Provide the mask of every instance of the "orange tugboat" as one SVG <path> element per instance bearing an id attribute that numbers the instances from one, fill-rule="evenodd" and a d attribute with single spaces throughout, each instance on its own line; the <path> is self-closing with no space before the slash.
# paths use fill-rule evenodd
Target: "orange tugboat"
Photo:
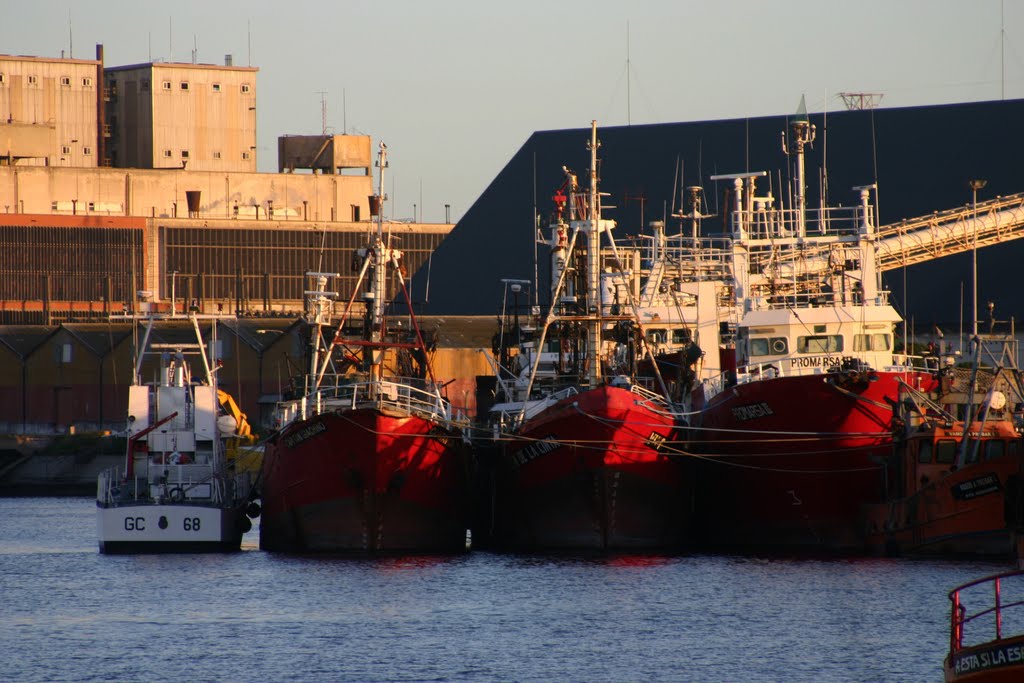
<path id="1" fill-rule="evenodd" d="M 894 451 L 884 470 L 886 501 L 864 506 L 867 549 L 899 555 L 1016 557 L 1016 538 L 1022 526 L 1024 445 L 1011 408 L 1021 402 L 1021 377 L 1019 371 L 1002 368 L 994 372 L 963 368 L 944 370 L 939 377 L 944 390 L 935 401 L 908 386 L 903 387 Z M 970 409 L 977 403 L 976 395 L 982 397 L 975 416 Z M 966 419 L 957 419 L 955 414 L 967 411 Z"/>
<path id="2" fill-rule="evenodd" d="M 1008 683 L 1024 680 L 1024 632 L 1006 636 L 1007 624 L 1024 616 L 1024 602 L 1021 598 L 1024 587 L 1024 571 L 1014 571 L 980 579 L 957 587 L 948 594 L 952 603 L 950 626 L 950 650 L 944 662 L 944 680 L 948 683 Z M 980 608 L 968 607 L 968 599 L 972 605 L 980 604 Z"/>

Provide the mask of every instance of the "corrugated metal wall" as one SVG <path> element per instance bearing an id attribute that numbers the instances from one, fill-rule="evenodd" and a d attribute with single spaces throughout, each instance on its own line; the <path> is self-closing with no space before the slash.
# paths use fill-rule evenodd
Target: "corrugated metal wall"
<path id="1" fill-rule="evenodd" d="M 142 273 L 144 252 L 142 229 L 105 227 L 81 227 L 27 224 L 0 226 L 0 300 L 44 299 L 70 301 L 95 301 L 130 302 L 135 295 L 131 279 L 132 273 Z"/>

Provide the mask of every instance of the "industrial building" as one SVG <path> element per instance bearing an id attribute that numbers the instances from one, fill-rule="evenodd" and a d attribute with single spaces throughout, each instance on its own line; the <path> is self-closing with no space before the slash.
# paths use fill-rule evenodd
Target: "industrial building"
<path id="1" fill-rule="evenodd" d="M 102 46 L 97 46 L 95 61 L 0 55 L 0 246 L 0 323 L 52 324 L 106 317 L 112 312 L 135 310 L 141 291 L 154 306 L 249 315 L 297 315 L 303 310 L 304 272 L 327 269 L 348 275 L 339 294 L 349 297 L 357 276 L 349 270 L 352 251 L 363 245 L 370 226 L 369 196 L 373 194 L 371 139 L 367 136 L 283 135 L 278 142 L 280 174 L 256 173 L 256 68 L 234 66 L 229 54 L 224 65 L 168 63 L 105 67 Z M 403 250 L 407 272 L 415 272 L 453 226 L 392 221 L 388 228 Z"/>
<path id="2" fill-rule="evenodd" d="M 130 325 L 110 321 L 113 315 L 151 310 L 226 314 L 217 355 L 225 364 L 225 384 L 257 426 L 264 422 L 291 376 L 305 368 L 304 294 L 309 271 L 338 272 L 338 298 L 352 297 L 358 274 L 351 270 L 353 252 L 366 244 L 371 229 L 372 145 L 368 135 L 281 135 L 278 147 L 280 173 L 256 173 L 257 68 L 233 66 L 229 55 L 223 65 L 158 62 L 123 66 L 104 65 L 102 46 L 97 46 L 95 61 L 0 55 L 0 357 L 1 433 L 50 434 L 123 428 L 131 344 Z M 385 226 L 402 251 L 405 272 L 416 272 L 453 227 L 449 224 L 422 224 L 385 217 Z M 356 320 L 364 301 L 357 296 L 354 304 Z"/>

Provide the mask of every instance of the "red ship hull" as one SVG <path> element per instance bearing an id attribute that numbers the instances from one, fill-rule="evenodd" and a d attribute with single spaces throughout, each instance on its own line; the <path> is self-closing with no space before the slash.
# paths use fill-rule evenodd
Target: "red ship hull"
<path id="1" fill-rule="evenodd" d="M 502 548 L 532 551 L 555 550 L 616 550 L 671 549 L 680 547 L 686 540 L 689 515 L 690 480 L 681 457 L 675 454 L 676 429 L 673 417 L 648 405 L 639 396 L 623 388 L 604 386 L 566 398 L 527 422 L 496 457 L 493 541 Z"/>
<path id="2" fill-rule="evenodd" d="M 693 444 L 699 454 L 695 510 L 705 543 L 711 547 L 761 549 L 852 551 L 864 545 L 859 523 L 862 505 L 882 499 L 880 470 L 892 447 L 893 402 L 899 397 L 899 379 L 927 392 L 935 387 L 935 378 L 927 373 L 870 372 L 855 376 L 840 374 L 791 376 L 739 384 L 715 396 L 703 410 Z"/>
<path id="3" fill-rule="evenodd" d="M 464 552 L 469 516 L 468 456 L 459 436 L 431 421 L 414 415 L 365 408 L 339 413 L 326 413 L 292 423 L 266 445 L 262 473 L 262 510 L 260 545 L 263 550 L 294 552 Z"/>

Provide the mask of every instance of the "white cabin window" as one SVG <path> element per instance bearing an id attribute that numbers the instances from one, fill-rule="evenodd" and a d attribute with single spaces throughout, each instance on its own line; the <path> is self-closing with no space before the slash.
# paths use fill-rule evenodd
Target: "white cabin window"
<path id="1" fill-rule="evenodd" d="M 171 82 L 168 80 L 166 80 L 162 82 L 162 89 L 165 90 L 171 90 Z"/>
<path id="2" fill-rule="evenodd" d="M 771 338 L 752 338 L 750 341 L 750 353 L 751 357 L 759 356 L 782 355 L 787 355 L 789 351 L 787 338 L 783 337 L 773 337 Z"/>
<path id="3" fill-rule="evenodd" d="M 215 92 L 220 92 L 221 90 L 221 84 L 219 83 L 213 83 L 212 86 L 212 91 Z"/>
<path id="4" fill-rule="evenodd" d="M 83 77 L 82 82 L 82 86 L 85 87 L 92 87 L 93 83 L 93 79 L 90 77 Z"/>
<path id="5" fill-rule="evenodd" d="M 188 91 L 189 89 L 189 82 L 187 81 L 182 81 L 180 84 L 180 89 L 183 91 Z"/>
<path id="6" fill-rule="evenodd" d="M 212 158 L 217 160 L 221 159 L 221 152 L 219 151 L 214 151 L 212 154 Z"/>
<path id="7" fill-rule="evenodd" d="M 842 335 L 815 335 L 811 336 L 800 336 L 797 340 L 797 353 L 804 354 L 815 354 L 839 352 L 843 351 L 843 339 Z"/>
<path id="8" fill-rule="evenodd" d="M 29 75 L 27 79 L 29 85 L 33 85 L 37 84 L 37 76 L 33 75 Z"/>
<path id="9" fill-rule="evenodd" d="M 647 332 L 647 341 L 652 344 L 662 344 L 667 342 L 668 336 L 668 331 L 665 329 L 649 329 Z"/>
<path id="10" fill-rule="evenodd" d="M 875 333 L 873 334 L 857 334 L 854 338 L 854 351 L 887 351 L 892 349 L 891 335 L 884 333 Z"/>
<path id="11" fill-rule="evenodd" d="M 691 339 L 691 335 L 689 329 L 685 328 L 672 329 L 672 344 L 683 344 L 690 343 Z"/>
<path id="12" fill-rule="evenodd" d="M 2 73 L 0 73 L 0 84 L 4 84 L 6 81 L 5 75 Z"/>
<path id="13" fill-rule="evenodd" d="M 248 84 L 243 84 L 245 83 L 241 84 L 240 89 L 241 93 L 249 93 L 250 91 L 250 85 Z"/>
<path id="14" fill-rule="evenodd" d="M 83 148 L 83 155 L 88 156 L 92 154 L 92 150 L 91 147 L 86 146 L 84 147 Z"/>
<path id="15" fill-rule="evenodd" d="M 61 85 L 66 87 L 70 87 L 71 83 L 71 81 L 70 77 L 66 76 L 62 76 L 61 78 L 60 76 L 60 83 Z"/>

